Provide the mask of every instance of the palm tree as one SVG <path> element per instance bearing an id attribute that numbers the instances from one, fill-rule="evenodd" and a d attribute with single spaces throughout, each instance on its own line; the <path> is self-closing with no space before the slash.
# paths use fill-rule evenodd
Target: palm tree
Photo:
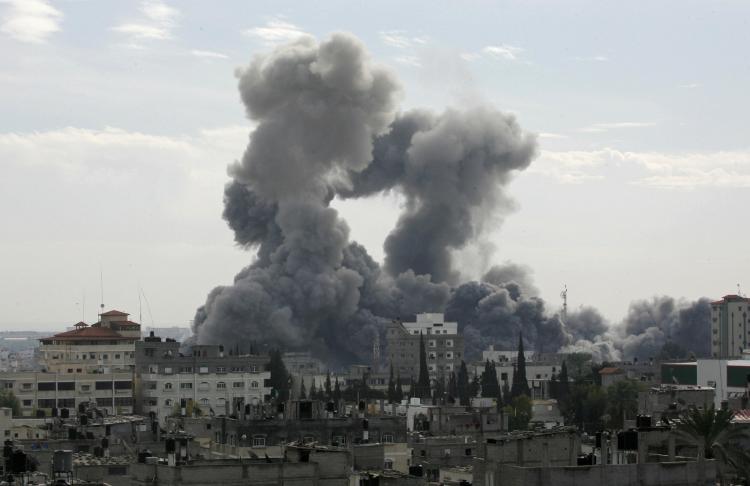
<path id="1" fill-rule="evenodd" d="M 702 410 L 695 408 L 688 409 L 681 417 L 681 422 L 677 428 L 678 433 L 699 447 L 698 453 L 704 455 L 698 459 L 715 459 L 717 464 L 717 474 L 723 485 L 723 477 L 722 470 L 729 466 L 747 477 L 750 470 L 750 456 L 735 444 L 746 435 L 745 431 L 732 424 L 733 411 L 721 409 L 717 410 L 713 407 Z"/>

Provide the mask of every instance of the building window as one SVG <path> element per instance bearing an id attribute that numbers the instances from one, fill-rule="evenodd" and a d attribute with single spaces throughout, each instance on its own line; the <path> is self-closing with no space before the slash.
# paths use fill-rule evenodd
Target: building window
<path id="1" fill-rule="evenodd" d="M 56 400 L 54 399 L 40 399 L 36 402 L 38 403 L 38 408 L 54 408 L 56 405 Z"/>
<path id="2" fill-rule="evenodd" d="M 163 370 L 164 374 L 172 374 L 173 372 L 172 368 L 170 367 L 165 367 Z"/>
<path id="3" fill-rule="evenodd" d="M 233 382 L 233 388 L 236 389 L 244 388 L 244 382 L 238 381 L 240 382 Z"/>
<path id="4" fill-rule="evenodd" d="M 436 340 L 429 340 L 428 342 L 428 346 L 431 347 L 436 347 Z"/>
<path id="5" fill-rule="evenodd" d="M 445 346 L 448 347 L 453 347 L 453 340 L 446 340 L 445 342 Z"/>
<path id="6" fill-rule="evenodd" d="M 56 386 L 55 382 L 41 382 L 37 384 L 38 390 L 39 391 L 55 391 L 56 387 Z"/>
<path id="7" fill-rule="evenodd" d="M 259 383 L 257 381 L 253 381 L 252 383 L 251 381 L 251 387 L 253 388 L 257 388 L 259 387 Z"/>
<path id="8" fill-rule="evenodd" d="M 207 366 L 202 366 L 200 367 L 199 368 L 199 373 L 202 374 L 207 374 L 209 371 Z"/>
<path id="9" fill-rule="evenodd" d="M 186 382 L 188 383 L 180 383 L 180 388 L 183 389 L 191 389 L 193 388 L 192 383 Z"/>
<path id="10" fill-rule="evenodd" d="M 217 367 L 216 369 L 216 373 L 226 373 L 226 367 Z"/>
<path id="11" fill-rule="evenodd" d="M 23 400 L 22 403 L 24 407 L 31 407 L 33 403 L 33 400 Z"/>
<path id="12" fill-rule="evenodd" d="M 205 398 L 201 398 L 200 400 L 200 404 L 205 406 L 209 406 L 210 402 L 209 403 L 209 399 Z"/>
<path id="13" fill-rule="evenodd" d="M 384 461 L 384 467 L 383 465 L 384 470 L 392 470 L 393 468 L 393 460 L 389 458 L 386 458 Z"/>
<path id="14" fill-rule="evenodd" d="M 164 399 L 166 400 L 164 402 L 165 406 L 169 407 L 173 406 L 173 402 L 174 403 L 172 399 Z"/>
<path id="15" fill-rule="evenodd" d="M 121 355 L 119 354 L 115 354 L 115 359 L 120 359 Z"/>
<path id="16" fill-rule="evenodd" d="M 150 357 L 154 357 L 155 353 L 155 349 L 153 348 L 145 348 L 144 351 L 145 356 Z"/>
<path id="17" fill-rule="evenodd" d="M 115 397 L 115 406 L 132 406 L 133 404 L 133 398 L 131 397 Z"/>
<path id="18" fill-rule="evenodd" d="M 226 389 L 226 383 L 224 382 L 218 382 L 216 387 L 220 390 Z"/>
<path id="19" fill-rule="evenodd" d="M 115 381 L 114 386 L 115 390 L 128 390 L 132 389 L 132 382 L 130 381 Z"/>
<path id="20" fill-rule="evenodd" d="M 172 390 L 173 386 L 172 383 L 168 382 L 164 384 L 164 390 Z"/>
<path id="21" fill-rule="evenodd" d="M 57 385 L 57 389 L 60 391 L 71 391 L 75 390 L 75 382 L 58 382 Z"/>
<path id="22" fill-rule="evenodd" d="M 147 389 L 150 390 L 156 390 L 157 388 L 157 383 L 155 382 L 148 382 L 147 385 Z"/>
<path id="23" fill-rule="evenodd" d="M 394 439 L 394 438 L 393 434 L 389 433 L 384 433 L 382 436 L 382 442 L 385 443 L 393 443 Z"/>
<path id="24" fill-rule="evenodd" d="M 253 436 L 252 441 L 252 447 L 261 448 L 266 446 L 266 437 L 264 436 Z"/>
<path id="25" fill-rule="evenodd" d="M 445 355 L 446 359 L 452 359 L 453 357 L 453 353 L 451 352 L 446 352 Z"/>
<path id="26" fill-rule="evenodd" d="M 193 368 L 191 367 L 181 367 L 180 369 L 180 373 L 191 373 L 193 372 Z"/>

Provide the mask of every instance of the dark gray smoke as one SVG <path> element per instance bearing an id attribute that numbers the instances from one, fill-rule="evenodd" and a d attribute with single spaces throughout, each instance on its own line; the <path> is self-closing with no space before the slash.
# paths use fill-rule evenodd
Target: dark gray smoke
<path id="1" fill-rule="evenodd" d="M 350 35 L 338 34 L 320 43 L 309 37 L 254 58 L 248 67 L 238 72 L 240 94 L 249 118 L 257 124 L 243 158 L 230 167 L 231 182 L 225 187 L 223 214 L 240 246 L 257 251 L 257 259 L 237 274 L 233 284 L 215 288 L 195 315 L 194 332 L 196 342 L 257 342 L 286 349 L 310 349 L 333 364 L 368 360 L 373 340 L 389 320 L 422 312 L 445 312 L 448 319 L 459 321 L 470 358 L 490 344 L 513 349 L 520 331 L 535 350 L 553 352 L 565 347 L 597 352 L 603 360 L 654 346 L 668 338 L 689 340 L 703 318 L 700 309 L 659 308 L 655 322 L 634 318 L 625 322 L 627 338 L 614 332 L 594 309 L 572 312 L 565 323 L 545 307 L 526 267 L 508 263 L 490 268 L 480 282 L 461 283 L 461 273 L 453 259 L 454 253 L 477 241 L 489 221 L 496 225 L 514 206 L 504 191 L 513 174 L 528 167 L 536 152 L 536 138 L 522 131 L 514 117 L 486 107 L 432 113 L 421 109 L 398 114 L 399 83 L 390 72 L 372 63 L 360 42 Z M 405 209 L 384 244 L 386 256 L 383 268 L 369 256 L 364 247 L 350 240 L 348 226 L 329 205 L 334 198 L 360 198 L 393 190 L 405 198 Z"/>

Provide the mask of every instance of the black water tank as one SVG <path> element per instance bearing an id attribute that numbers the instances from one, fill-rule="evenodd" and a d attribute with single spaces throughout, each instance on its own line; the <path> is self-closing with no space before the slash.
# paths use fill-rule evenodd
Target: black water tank
<path id="1" fill-rule="evenodd" d="M 629 430 L 618 433 L 618 450 L 638 450 L 638 432 L 635 430 Z"/>
<path id="2" fill-rule="evenodd" d="M 643 428 L 650 428 L 652 425 L 652 420 L 650 415 L 638 415 L 636 418 L 636 427 L 640 429 Z"/>
<path id="3" fill-rule="evenodd" d="M 64 419 L 65 419 L 69 418 L 70 414 L 70 412 L 68 408 L 63 408 L 61 409 L 60 410 L 60 417 Z"/>
<path id="4" fill-rule="evenodd" d="M 176 450 L 176 443 L 175 439 L 171 438 L 168 438 L 165 442 L 165 447 L 166 453 L 174 453 Z"/>

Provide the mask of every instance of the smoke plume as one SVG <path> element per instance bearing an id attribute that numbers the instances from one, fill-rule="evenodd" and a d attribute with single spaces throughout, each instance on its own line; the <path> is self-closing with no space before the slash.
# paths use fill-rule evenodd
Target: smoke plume
<path id="1" fill-rule="evenodd" d="M 565 321 L 544 306 L 527 268 L 510 262 L 490 268 L 480 282 L 465 281 L 452 256 L 478 240 L 489 221 L 496 226 L 514 207 L 505 190 L 513 175 L 529 166 L 537 151 L 536 137 L 523 131 L 514 117 L 486 106 L 435 113 L 427 110 L 399 111 L 400 84 L 391 72 L 371 61 L 363 45 L 351 35 L 336 34 L 321 43 L 309 36 L 254 58 L 248 67 L 238 71 L 239 91 L 247 115 L 257 126 L 241 159 L 229 167 L 231 179 L 224 191 L 224 216 L 238 244 L 257 253 L 254 261 L 236 275 L 233 284 L 215 288 L 197 311 L 193 329 L 196 342 L 258 342 L 288 350 L 307 349 L 335 364 L 369 360 L 373 339 L 391 319 L 423 312 L 446 312 L 446 319 L 458 321 L 467 343 L 467 355 L 474 357 L 489 344 L 514 349 L 520 332 L 536 351 L 586 350 L 605 360 L 653 349 L 668 339 L 691 342 L 703 318 L 703 303 L 688 307 L 664 300 L 635 304 L 620 335 L 592 308 L 571 313 Z M 370 257 L 362 245 L 350 240 L 348 226 L 330 205 L 332 199 L 362 198 L 391 191 L 399 193 L 405 200 L 403 211 L 384 244 L 386 258 L 382 267 Z"/>

